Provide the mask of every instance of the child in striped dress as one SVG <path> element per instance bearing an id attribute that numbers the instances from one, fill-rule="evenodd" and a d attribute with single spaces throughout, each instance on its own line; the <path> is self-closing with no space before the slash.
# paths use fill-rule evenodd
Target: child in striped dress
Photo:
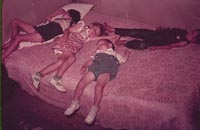
<path id="1" fill-rule="evenodd" d="M 56 75 L 51 79 L 50 84 L 54 86 L 57 90 L 62 92 L 66 92 L 65 88 L 63 86 L 62 81 L 62 77 L 64 74 L 64 73 L 75 61 L 76 60 L 75 55 L 83 46 L 85 42 L 89 40 L 90 38 L 94 38 L 98 36 L 101 36 L 104 32 L 104 27 L 102 24 L 98 23 L 92 23 L 90 26 L 86 27 L 83 21 L 82 21 L 80 22 L 74 26 L 73 26 L 66 30 L 65 31 L 63 36 L 57 38 L 53 41 L 55 45 L 54 44 L 53 49 L 55 53 L 57 56 L 57 61 L 56 61 L 45 67 L 45 68 L 38 72 L 32 75 L 33 84 L 36 89 L 38 90 L 39 88 L 40 81 L 42 77 L 52 72 L 57 71 Z"/>

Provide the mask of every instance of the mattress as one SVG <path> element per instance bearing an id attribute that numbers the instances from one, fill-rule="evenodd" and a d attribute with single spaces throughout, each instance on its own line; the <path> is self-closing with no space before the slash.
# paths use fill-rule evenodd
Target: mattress
<path id="1" fill-rule="evenodd" d="M 186 47 L 162 50 L 156 50 L 152 51 L 148 50 L 139 51 L 135 50 L 131 50 L 131 53 L 127 63 L 121 65 L 117 77 L 105 87 L 104 94 L 100 110 L 97 116 L 96 123 L 106 128 L 137 130 L 154 130 L 158 129 L 169 130 L 193 130 L 196 126 L 193 115 L 199 111 L 200 99 L 200 56 L 200 46 L 191 44 Z M 56 57 L 51 49 L 52 43 L 45 44 L 19 49 L 7 58 L 5 65 L 7 69 L 9 77 L 20 83 L 21 88 L 30 94 L 38 97 L 47 102 L 63 109 L 63 112 L 69 105 L 72 99 L 73 93 L 78 82 L 82 76 L 79 71 L 81 67 L 89 57 L 95 53 L 95 41 L 89 41 L 84 47 L 76 56 L 76 61 L 65 73 L 63 77 L 63 83 L 68 93 L 61 93 L 51 86 L 49 81 L 56 73 L 49 74 L 42 79 L 39 93 L 34 87 L 31 80 L 31 74 L 35 73 L 54 61 L 56 60 Z M 97 21 L 100 22 L 106 22 L 111 25 L 117 27 L 140 28 L 145 28 L 154 29 L 155 27 L 138 22 L 106 15 L 91 11 L 84 19 L 87 24 Z M 86 89 L 81 99 L 81 108 L 77 113 L 86 116 L 93 102 L 95 82 L 92 82 Z M 119 46 L 116 51 L 122 53 L 125 48 Z"/>

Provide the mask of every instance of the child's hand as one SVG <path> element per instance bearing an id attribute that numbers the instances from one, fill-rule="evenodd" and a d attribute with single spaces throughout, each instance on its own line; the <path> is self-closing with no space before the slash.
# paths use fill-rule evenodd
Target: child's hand
<path id="1" fill-rule="evenodd" d="M 123 63 L 125 63 L 128 59 L 129 56 L 131 52 L 127 49 L 125 50 L 124 51 L 124 55 L 123 56 L 124 60 Z"/>
<path id="2" fill-rule="evenodd" d="M 64 38 L 60 37 L 55 37 L 54 40 L 55 42 L 60 41 Z"/>
<path id="3" fill-rule="evenodd" d="M 54 38 L 54 42 L 53 40 L 54 44 L 54 48 L 53 46 L 54 49 L 63 48 L 65 43 L 66 43 L 66 40 L 62 37 L 58 37 Z"/>
<path id="4" fill-rule="evenodd" d="M 148 48 L 151 52 L 152 51 L 157 49 L 157 48 L 153 46 Z"/>
<path id="5" fill-rule="evenodd" d="M 124 52 L 125 55 L 129 55 L 131 53 L 130 50 L 126 49 Z"/>
<path id="6" fill-rule="evenodd" d="M 50 22 L 52 21 L 52 17 L 49 16 L 45 19 Z"/>
<path id="7" fill-rule="evenodd" d="M 125 45 L 127 41 L 125 40 L 118 40 L 114 43 L 116 43 L 116 45 L 120 46 L 121 45 Z"/>
<path id="8" fill-rule="evenodd" d="M 83 76 L 87 71 L 87 67 L 86 66 L 82 66 L 80 72 Z"/>

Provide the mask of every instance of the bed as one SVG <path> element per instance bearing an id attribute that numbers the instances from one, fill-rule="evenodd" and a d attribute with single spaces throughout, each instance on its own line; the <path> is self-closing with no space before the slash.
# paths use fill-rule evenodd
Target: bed
<path id="1" fill-rule="evenodd" d="M 101 108 L 97 116 L 96 123 L 106 128 L 120 129 L 139 130 L 192 130 L 196 128 L 195 121 L 193 117 L 199 110 L 200 106 L 200 46 L 192 44 L 182 48 L 163 50 L 156 50 L 152 51 L 146 50 L 141 51 L 131 50 L 131 53 L 127 63 L 121 65 L 117 77 L 105 87 L 103 101 L 102 99 Z M 56 57 L 51 49 L 52 43 L 23 48 L 16 51 L 8 57 L 5 63 L 9 77 L 18 82 L 23 90 L 34 96 L 36 96 L 49 103 L 59 107 L 65 110 L 70 103 L 76 86 L 82 75 L 79 72 L 81 65 L 96 51 L 94 46 L 96 41 L 92 41 L 87 43 L 83 49 L 76 55 L 77 60 L 64 75 L 63 80 L 67 93 L 61 93 L 51 86 L 49 82 L 55 73 L 50 74 L 43 78 L 41 82 L 40 91 L 38 92 L 33 86 L 31 78 L 31 74 L 37 72 L 56 59 Z M 118 27 L 145 28 L 155 28 L 155 27 L 138 22 L 106 15 L 105 15 L 92 11 L 83 19 L 88 23 L 96 21 L 109 23 L 111 25 Z M 91 83 L 86 89 L 81 99 L 81 109 L 77 112 L 85 117 L 92 104 L 94 93 L 94 83 Z M 116 48 L 120 54 L 124 48 Z"/>

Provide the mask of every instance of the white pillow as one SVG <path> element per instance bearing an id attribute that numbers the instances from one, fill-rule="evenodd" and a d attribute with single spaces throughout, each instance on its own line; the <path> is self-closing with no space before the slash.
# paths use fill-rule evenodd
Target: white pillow
<path id="1" fill-rule="evenodd" d="M 83 19 L 83 17 L 95 6 L 91 4 L 79 3 L 70 3 L 72 4 L 68 4 L 62 7 L 60 8 L 62 8 L 66 11 L 71 10 L 69 9 L 73 9 L 79 11 L 81 15 L 81 19 Z"/>

